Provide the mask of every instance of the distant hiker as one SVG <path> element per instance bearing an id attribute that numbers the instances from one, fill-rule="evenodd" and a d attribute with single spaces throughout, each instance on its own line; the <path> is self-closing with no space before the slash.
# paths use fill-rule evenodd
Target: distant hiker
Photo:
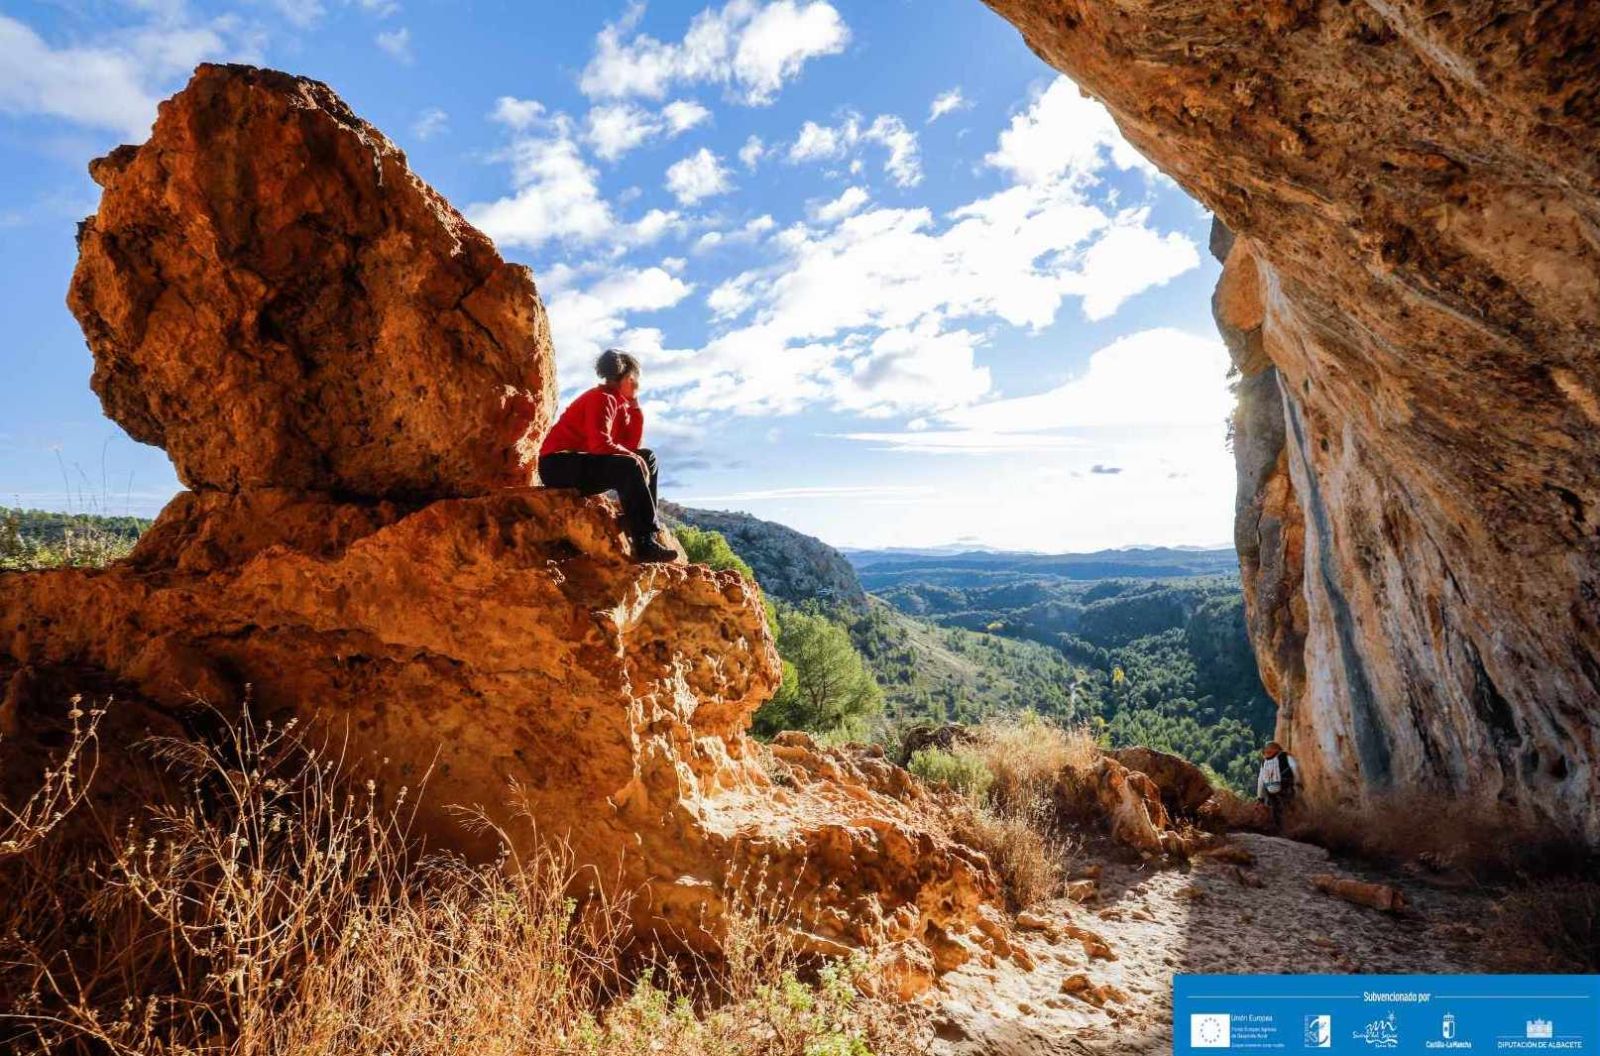
<path id="1" fill-rule="evenodd" d="M 1265 746 L 1257 784 L 1257 800 L 1267 804 L 1270 810 L 1274 830 L 1281 830 L 1285 812 L 1291 807 L 1300 782 L 1297 762 L 1275 740 Z"/>
<path id="2" fill-rule="evenodd" d="M 615 490 L 621 499 L 624 521 L 638 561 L 670 561 L 675 552 L 659 543 L 654 536 L 663 529 L 657 517 L 657 462 L 652 450 L 642 448 L 643 414 L 636 399 L 641 369 L 638 359 L 625 352 L 611 348 L 596 360 L 596 371 L 602 382 L 577 397 L 562 414 L 541 444 L 538 473 L 545 487 L 578 488 L 585 496 Z"/>

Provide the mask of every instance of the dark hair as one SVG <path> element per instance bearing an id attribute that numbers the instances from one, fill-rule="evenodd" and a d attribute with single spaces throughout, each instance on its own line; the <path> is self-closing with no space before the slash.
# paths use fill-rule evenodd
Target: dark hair
<path id="1" fill-rule="evenodd" d="M 640 372 L 640 364 L 636 357 L 619 349 L 608 349 L 599 356 L 595 365 L 597 375 L 607 383 L 616 383 L 629 374 L 637 376 Z"/>

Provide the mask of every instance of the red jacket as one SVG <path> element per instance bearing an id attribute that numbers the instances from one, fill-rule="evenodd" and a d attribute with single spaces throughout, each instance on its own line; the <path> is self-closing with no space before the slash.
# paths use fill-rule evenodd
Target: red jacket
<path id="1" fill-rule="evenodd" d="M 540 456 L 561 452 L 578 452 L 592 454 L 626 454 L 637 450 L 642 440 L 643 424 L 642 410 L 636 401 L 626 399 L 602 384 L 587 390 L 571 403 L 548 432 L 540 448 Z"/>

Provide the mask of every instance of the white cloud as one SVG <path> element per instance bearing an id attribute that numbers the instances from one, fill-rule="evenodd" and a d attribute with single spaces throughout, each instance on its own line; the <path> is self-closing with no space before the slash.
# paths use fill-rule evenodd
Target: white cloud
<path id="1" fill-rule="evenodd" d="M 899 432 L 858 432 L 835 434 L 838 438 L 867 443 L 884 450 L 922 454 L 952 454 L 985 455 L 1020 453 L 1034 453 L 1082 448 L 1083 441 L 1062 435 L 989 433 L 965 430 L 922 429 Z"/>
<path id="2" fill-rule="evenodd" d="M 210 25 L 192 25 L 165 21 L 120 30 L 100 44 L 53 48 L 22 21 L 0 14 L 0 111 L 16 114 L 50 116 L 93 128 L 111 130 L 138 142 L 147 137 L 160 98 L 174 90 L 200 60 L 226 57 L 231 48 L 223 35 L 225 21 Z"/>
<path id="3" fill-rule="evenodd" d="M 552 338 L 557 354 L 557 376 L 566 388 L 587 383 L 595 357 L 605 348 L 621 344 L 633 347 L 639 342 L 623 340 L 629 315 L 657 311 L 675 306 L 695 288 L 663 267 L 621 268 L 602 271 L 588 283 L 582 282 L 590 273 L 559 264 L 542 276 L 541 288 L 550 319 Z"/>
<path id="4" fill-rule="evenodd" d="M 394 30 L 379 32 L 374 39 L 379 48 L 398 61 L 410 65 L 415 59 L 411 49 L 410 35 L 408 27 L 400 27 Z"/>
<path id="5" fill-rule="evenodd" d="M 746 490 L 722 494 L 697 494 L 683 497 L 682 501 L 688 503 L 723 502 L 741 502 L 755 500 L 833 499 L 844 498 L 875 498 L 887 496 L 911 497 L 930 495 L 937 491 L 932 485 L 902 486 L 873 484 L 869 485 L 838 485 L 804 486 Z"/>
<path id="6" fill-rule="evenodd" d="M 848 187 L 837 199 L 817 205 L 808 211 L 813 221 L 822 224 L 830 224 L 856 212 L 870 199 L 866 191 L 859 187 Z"/>
<path id="7" fill-rule="evenodd" d="M 889 153 L 883 167 L 898 187 L 910 187 L 920 183 L 922 176 L 917 137 L 900 118 L 890 115 L 879 115 L 863 134 L 863 140 L 881 143 Z"/>
<path id="8" fill-rule="evenodd" d="M 318 23 L 328 12 L 321 0 L 270 0 L 270 6 L 277 10 L 290 23 L 300 29 L 307 29 Z M 346 6 L 357 6 L 368 14 L 381 19 L 397 13 L 402 7 L 396 0 L 345 0 Z M 181 0 L 174 0 L 174 6 L 181 6 Z"/>
<path id="9" fill-rule="evenodd" d="M 748 136 L 745 143 L 739 151 L 738 156 L 742 164 L 748 169 L 754 169 L 766 152 L 763 140 L 758 136 L 753 134 Z"/>
<path id="10" fill-rule="evenodd" d="M 680 42 L 665 42 L 636 31 L 644 13 L 642 3 L 631 6 L 621 20 L 605 27 L 597 37 L 596 52 L 581 76 L 580 87 L 589 97 L 615 99 L 637 96 L 659 99 L 676 83 L 712 83 L 726 86 L 732 96 L 748 105 L 769 105 L 786 82 L 799 74 L 808 60 L 843 51 L 850 33 L 835 8 L 824 0 L 770 0 L 730 0 L 719 10 L 706 9 L 694 17 Z"/>
<path id="11" fill-rule="evenodd" d="M 807 120 L 786 153 L 790 163 L 841 159 L 861 144 L 870 143 L 882 146 L 887 152 L 883 169 L 899 187 L 914 187 L 922 178 L 918 139 L 899 117 L 892 115 L 878 115 L 870 125 L 864 125 L 858 115 L 849 114 L 836 126 L 821 125 L 814 121 Z M 859 172 L 859 163 L 852 163 L 850 172 Z"/>
<path id="12" fill-rule="evenodd" d="M 955 87 L 937 96 L 931 103 L 929 113 L 925 123 L 931 123 L 946 115 L 972 105 L 965 98 L 960 87 Z"/>
<path id="13" fill-rule="evenodd" d="M 785 414 L 818 403 L 869 417 L 902 414 L 936 415 L 978 402 L 990 391 L 991 375 L 976 359 L 995 323 L 1038 331 L 1056 321 L 1064 301 L 1077 297 L 1086 318 L 1104 319 L 1133 296 L 1198 265 L 1198 250 L 1183 234 L 1156 232 L 1145 209 L 1112 214 L 1087 200 L 1086 191 L 1114 160 L 1110 150 L 1095 150 L 1076 167 L 1059 167 L 937 217 L 929 210 L 872 207 L 863 188 L 850 188 L 833 202 L 811 206 L 812 227 L 796 223 L 771 237 L 777 256 L 765 265 L 729 277 L 712 289 L 705 301 L 720 329 L 701 351 L 696 374 L 674 398 L 680 411 L 709 413 L 733 405 L 742 413 Z M 802 158 L 841 153 L 864 136 L 860 123 L 849 117 L 838 126 L 806 125 L 788 152 Z M 931 428 L 918 444 L 987 449 L 1018 447 L 1019 441 L 943 436 Z"/>
<path id="14" fill-rule="evenodd" d="M 692 100 L 677 100 L 662 108 L 661 115 L 672 135 L 680 134 L 693 128 L 710 118 L 711 114 L 707 108 Z"/>
<path id="15" fill-rule="evenodd" d="M 1065 284 L 1068 291 L 1083 296 L 1083 313 L 1092 321 L 1111 316 L 1126 299 L 1148 288 L 1159 285 L 1199 265 L 1199 253 L 1193 242 L 1178 233 L 1159 234 L 1147 226 L 1148 209 L 1121 214 L 1111 228 L 1085 252 L 1079 271 Z"/>
<path id="16" fill-rule="evenodd" d="M 543 106 L 535 102 L 506 97 L 498 101 L 494 117 L 516 131 L 506 154 L 512 165 L 514 194 L 489 203 L 469 205 L 466 212 L 470 220 L 502 244 L 536 248 L 549 239 L 594 242 L 613 233 L 619 224 L 610 206 L 599 193 L 597 173 L 583 159 L 572 134 L 571 122 L 562 114 L 545 120 Z"/>
<path id="17" fill-rule="evenodd" d="M 310 27 L 315 24 L 326 14 L 326 10 L 320 0 L 272 0 L 272 5 L 290 23 L 302 29 Z"/>
<path id="18" fill-rule="evenodd" d="M 706 198 L 726 193 L 732 189 L 728 171 L 708 148 L 702 148 L 698 151 L 680 160 L 667 169 L 665 187 L 684 205 L 692 205 Z"/>
<path id="19" fill-rule="evenodd" d="M 1014 116 L 1008 128 L 1000 134 L 997 149 L 984 159 L 992 166 L 1006 170 L 1019 182 L 1042 183 L 1062 180 L 1073 182 L 1091 179 L 1108 158 L 1118 169 L 1136 169 L 1157 177 L 1159 172 L 1125 141 L 1104 106 L 1082 94 L 1075 84 L 1065 77 L 1057 77 L 1027 110 Z"/>
<path id="20" fill-rule="evenodd" d="M 794 143 L 789 147 L 788 160 L 796 163 L 805 161 L 836 158 L 844 149 L 843 138 L 840 131 L 828 126 L 822 126 L 813 121 L 808 120 L 804 124 Z"/>
<path id="21" fill-rule="evenodd" d="M 678 212 L 653 209 L 635 221 L 622 221 L 600 191 L 598 172 L 583 158 L 573 121 L 564 113 L 550 113 L 538 101 L 501 97 L 490 116 L 511 131 L 510 143 L 498 157 L 511 163 L 513 193 L 492 202 L 471 204 L 464 210 L 469 219 L 501 244 L 536 249 L 550 240 L 585 246 L 605 241 L 614 252 L 649 243 L 683 226 Z"/>
<path id="22" fill-rule="evenodd" d="M 518 131 L 528 129 L 537 123 L 546 113 L 545 107 L 536 100 L 524 100 L 509 96 L 499 97 L 491 114 L 492 119 Z"/>
<path id="23" fill-rule="evenodd" d="M 412 126 L 412 132 L 419 140 L 426 141 L 438 135 L 448 132 L 448 113 L 441 108 L 437 107 L 429 107 L 420 112 Z"/>
<path id="24" fill-rule="evenodd" d="M 586 119 L 587 126 L 586 139 L 600 158 L 607 160 L 615 160 L 660 132 L 662 125 L 651 113 L 633 104 L 624 103 L 591 108 Z"/>
<path id="25" fill-rule="evenodd" d="M 612 161 L 650 140 L 661 138 L 674 138 L 708 119 L 711 112 L 694 101 L 677 100 L 664 107 L 657 113 L 628 102 L 603 105 L 591 108 L 587 115 L 585 139 L 601 159 Z"/>

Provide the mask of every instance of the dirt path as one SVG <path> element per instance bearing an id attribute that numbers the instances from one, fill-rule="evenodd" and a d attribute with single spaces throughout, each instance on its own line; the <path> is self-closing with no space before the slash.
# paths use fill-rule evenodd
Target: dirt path
<path id="1" fill-rule="evenodd" d="M 1322 848 L 1273 836 L 1236 834 L 1231 841 L 1254 856 L 1254 864 L 1245 867 L 1210 858 L 1197 858 L 1188 870 L 1104 862 L 1098 898 L 1083 906 L 1061 900 L 1039 911 L 1057 933 L 1031 931 L 1025 943 L 1039 966 L 1029 973 L 1003 962 L 992 968 L 974 963 L 949 976 L 936 1018 L 938 1037 L 930 1051 L 941 1056 L 1033 1056 L 1097 1052 L 1170 1054 L 1171 977 L 1177 973 L 1226 972 L 1360 973 L 1481 971 L 1482 925 L 1489 903 L 1482 894 L 1441 889 L 1393 875 L 1360 871 L 1335 863 Z M 1397 916 L 1354 905 L 1315 890 L 1309 878 L 1319 872 L 1390 883 L 1403 889 L 1410 908 Z M 1092 988 L 1108 983 L 1127 998 L 1096 1007 L 1094 992 L 1063 993 L 1063 984 L 1081 972 Z M 1067 925 L 1093 931 L 1111 947 L 1115 961 L 1089 957 L 1081 940 L 1060 932 Z"/>

